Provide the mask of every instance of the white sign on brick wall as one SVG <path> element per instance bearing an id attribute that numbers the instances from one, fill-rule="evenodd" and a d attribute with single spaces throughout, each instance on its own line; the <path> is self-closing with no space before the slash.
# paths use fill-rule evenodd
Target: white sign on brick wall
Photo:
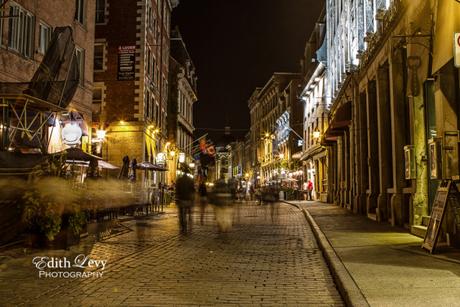
<path id="1" fill-rule="evenodd" d="M 455 33 L 454 38 L 454 59 L 455 67 L 460 68 L 460 33 Z"/>

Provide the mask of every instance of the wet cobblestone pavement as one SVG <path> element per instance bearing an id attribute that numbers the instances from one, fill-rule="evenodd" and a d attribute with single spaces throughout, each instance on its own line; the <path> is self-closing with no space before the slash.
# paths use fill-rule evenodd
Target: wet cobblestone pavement
<path id="1" fill-rule="evenodd" d="M 146 306 L 197 305 L 216 306 L 246 305 L 331 306 L 343 306 L 342 301 L 308 224 L 301 213 L 288 205 L 278 204 L 273 216 L 268 207 L 244 202 L 234 213 L 234 227 L 230 232 L 223 234 L 217 232 L 212 207 L 207 208 L 204 225 L 200 225 L 198 212 L 194 213 L 193 229 L 186 235 L 180 234 L 175 209 L 170 207 L 163 216 L 131 220 L 123 223 L 130 231 L 95 244 L 83 243 L 67 251 L 39 251 L 26 255 L 9 252 L 0 253 L 0 306 Z M 32 264 L 32 258 L 37 255 L 71 258 L 82 253 L 93 259 L 105 259 L 107 263 L 102 277 L 81 279 L 39 278 L 37 269 Z"/>

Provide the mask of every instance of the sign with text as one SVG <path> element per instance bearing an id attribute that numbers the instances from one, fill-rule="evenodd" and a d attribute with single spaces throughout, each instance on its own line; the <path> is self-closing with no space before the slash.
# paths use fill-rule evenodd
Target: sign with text
<path id="1" fill-rule="evenodd" d="M 135 80 L 135 58 L 136 46 L 118 46 L 118 74 L 117 78 L 122 81 L 125 80 Z"/>
<path id="2" fill-rule="evenodd" d="M 441 181 L 436 193 L 433 205 L 430 219 L 422 247 L 426 249 L 431 253 L 435 250 L 444 216 L 445 214 L 448 201 L 458 201 L 458 191 L 456 186 L 450 179 Z"/>
<path id="3" fill-rule="evenodd" d="M 460 68 L 460 33 L 455 33 L 454 36 L 454 61 L 455 67 Z"/>

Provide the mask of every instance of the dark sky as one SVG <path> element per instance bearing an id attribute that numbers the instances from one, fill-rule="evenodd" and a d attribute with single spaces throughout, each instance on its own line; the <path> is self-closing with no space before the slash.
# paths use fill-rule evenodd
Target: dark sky
<path id="1" fill-rule="evenodd" d="M 275 71 L 298 72 L 305 44 L 321 11 L 323 0 L 180 0 L 180 4 L 173 12 L 172 26 L 178 25 L 197 70 L 198 80 L 198 101 L 194 107 L 196 134 L 200 135 L 204 133 L 200 128 L 213 128 L 222 129 L 226 124 L 235 129 L 249 129 L 249 112 L 247 101 L 255 87 L 264 85 Z M 235 134 L 244 135 L 244 131 L 235 131 Z"/>

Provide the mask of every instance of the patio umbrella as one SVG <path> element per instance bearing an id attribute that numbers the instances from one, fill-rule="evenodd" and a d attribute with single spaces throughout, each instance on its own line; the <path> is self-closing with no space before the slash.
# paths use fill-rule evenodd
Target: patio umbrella
<path id="1" fill-rule="evenodd" d="M 67 160 L 78 160 L 85 161 L 98 160 L 102 160 L 102 158 L 88 153 L 79 148 L 69 148 L 65 150 Z"/>
<path id="2" fill-rule="evenodd" d="M 106 169 L 118 169 L 120 168 L 108 162 L 103 160 L 99 160 L 98 162 L 98 166 L 101 168 Z"/>
<path id="3" fill-rule="evenodd" d="M 98 167 L 104 169 L 118 169 L 120 168 L 106 161 L 102 160 L 98 160 Z M 88 167 L 89 165 L 89 161 L 75 160 L 66 160 L 66 163 L 71 164 Z"/>
<path id="4" fill-rule="evenodd" d="M 157 165 L 147 161 L 143 161 L 143 162 L 137 164 L 137 169 L 147 170 L 156 171 L 167 171 L 168 169 L 159 165 Z"/>

